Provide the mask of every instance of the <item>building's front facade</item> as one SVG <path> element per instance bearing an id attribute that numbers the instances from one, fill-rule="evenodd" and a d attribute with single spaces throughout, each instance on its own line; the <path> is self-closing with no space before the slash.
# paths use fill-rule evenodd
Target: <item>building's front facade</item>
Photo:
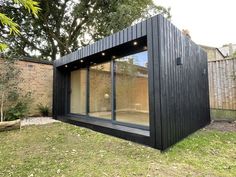
<path id="1" fill-rule="evenodd" d="M 160 15 L 158 15 L 114 34 L 61 58 L 54 62 L 54 97 L 53 114 L 55 119 L 59 119 L 67 122 L 87 127 L 97 131 L 144 144 L 163 150 L 210 122 L 208 92 L 207 65 L 207 60 L 206 53 L 195 44 L 187 38 L 169 22 Z"/>

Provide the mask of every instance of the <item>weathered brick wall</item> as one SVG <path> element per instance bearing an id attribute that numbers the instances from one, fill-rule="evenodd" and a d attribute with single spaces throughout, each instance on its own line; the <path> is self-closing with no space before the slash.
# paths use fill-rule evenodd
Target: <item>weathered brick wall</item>
<path id="1" fill-rule="evenodd" d="M 39 62 L 35 62 L 28 60 L 26 60 L 22 59 L 24 60 L 19 60 L 15 63 L 17 67 L 19 67 L 21 73 L 20 77 L 22 78 L 23 82 L 22 81 L 19 85 L 23 92 L 31 92 L 31 96 L 32 100 L 30 104 L 29 114 L 30 116 L 34 116 L 39 115 L 38 107 L 37 105 L 41 103 L 41 104 L 46 105 L 50 107 L 51 110 L 52 106 L 52 99 L 53 71 L 53 67 L 51 64 Z M 0 66 L 2 61 L 0 59 Z"/>
<path id="2" fill-rule="evenodd" d="M 39 113 L 37 106 L 39 104 L 48 105 L 51 109 L 52 107 L 52 99 L 53 71 L 53 66 L 48 64 L 30 62 L 26 61 L 19 61 L 15 64 L 20 68 L 21 72 L 21 77 L 22 77 L 24 81 L 20 85 L 20 86 L 23 90 L 31 92 L 32 102 L 31 106 L 30 107 L 30 115 L 38 115 Z"/>

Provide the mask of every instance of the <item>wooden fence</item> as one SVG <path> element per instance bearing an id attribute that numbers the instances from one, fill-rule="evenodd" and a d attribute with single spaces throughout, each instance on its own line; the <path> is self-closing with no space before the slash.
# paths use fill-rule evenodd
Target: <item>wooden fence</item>
<path id="1" fill-rule="evenodd" d="M 209 61 L 208 64 L 209 86 L 210 104 L 211 109 L 219 109 L 236 110 L 236 58 L 234 59 L 221 60 L 213 61 Z"/>

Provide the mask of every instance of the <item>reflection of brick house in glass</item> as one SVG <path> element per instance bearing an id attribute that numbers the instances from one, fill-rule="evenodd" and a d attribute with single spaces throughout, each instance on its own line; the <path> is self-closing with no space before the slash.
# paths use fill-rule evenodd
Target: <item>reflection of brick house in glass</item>
<path id="1" fill-rule="evenodd" d="M 84 126 L 100 132 L 141 143 L 163 150 L 195 131 L 204 126 L 210 122 L 208 92 L 207 65 L 207 57 L 205 52 L 201 48 L 186 37 L 169 22 L 160 15 L 158 15 L 114 34 L 59 59 L 54 62 L 54 108 L 53 112 L 54 118 L 78 125 Z"/>

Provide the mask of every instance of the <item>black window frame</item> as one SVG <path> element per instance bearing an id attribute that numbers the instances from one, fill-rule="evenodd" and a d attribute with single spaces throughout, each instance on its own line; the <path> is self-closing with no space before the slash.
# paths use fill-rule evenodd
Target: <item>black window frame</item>
<path id="1" fill-rule="evenodd" d="M 138 129 L 150 131 L 151 120 L 150 119 L 150 105 L 149 106 L 149 113 L 148 111 L 149 117 L 149 125 L 144 125 L 126 122 L 118 121 L 117 122 L 115 113 L 116 107 L 116 98 L 115 94 L 116 89 L 115 72 L 115 60 L 120 58 L 134 54 L 140 53 L 145 51 L 147 52 L 148 68 L 149 68 L 149 57 L 148 46 L 147 41 L 142 47 L 142 49 L 134 52 L 130 51 L 132 52 L 123 53 L 117 57 L 108 59 L 98 63 L 94 64 L 94 62 L 88 62 L 85 67 L 77 68 L 70 71 L 69 74 L 67 87 L 71 90 L 71 71 L 76 70 L 82 69 L 86 69 L 86 106 L 86 114 L 79 114 L 71 113 L 70 110 L 70 97 L 71 91 L 67 92 L 67 107 L 66 111 L 68 116 L 72 116 L 78 118 L 84 118 L 96 121 L 107 122 L 117 125 L 125 126 L 133 128 L 138 128 Z M 110 66 L 111 84 L 111 119 L 107 119 L 91 116 L 89 115 L 90 105 L 90 67 L 92 66 L 96 66 L 97 64 L 108 63 L 106 62 L 110 62 Z M 150 104 L 150 97 L 151 96 L 148 91 L 148 100 L 149 98 L 148 104 Z M 148 77 L 148 88 L 149 88 L 150 82 Z M 148 76 L 149 78 L 150 72 L 148 69 Z"/>

